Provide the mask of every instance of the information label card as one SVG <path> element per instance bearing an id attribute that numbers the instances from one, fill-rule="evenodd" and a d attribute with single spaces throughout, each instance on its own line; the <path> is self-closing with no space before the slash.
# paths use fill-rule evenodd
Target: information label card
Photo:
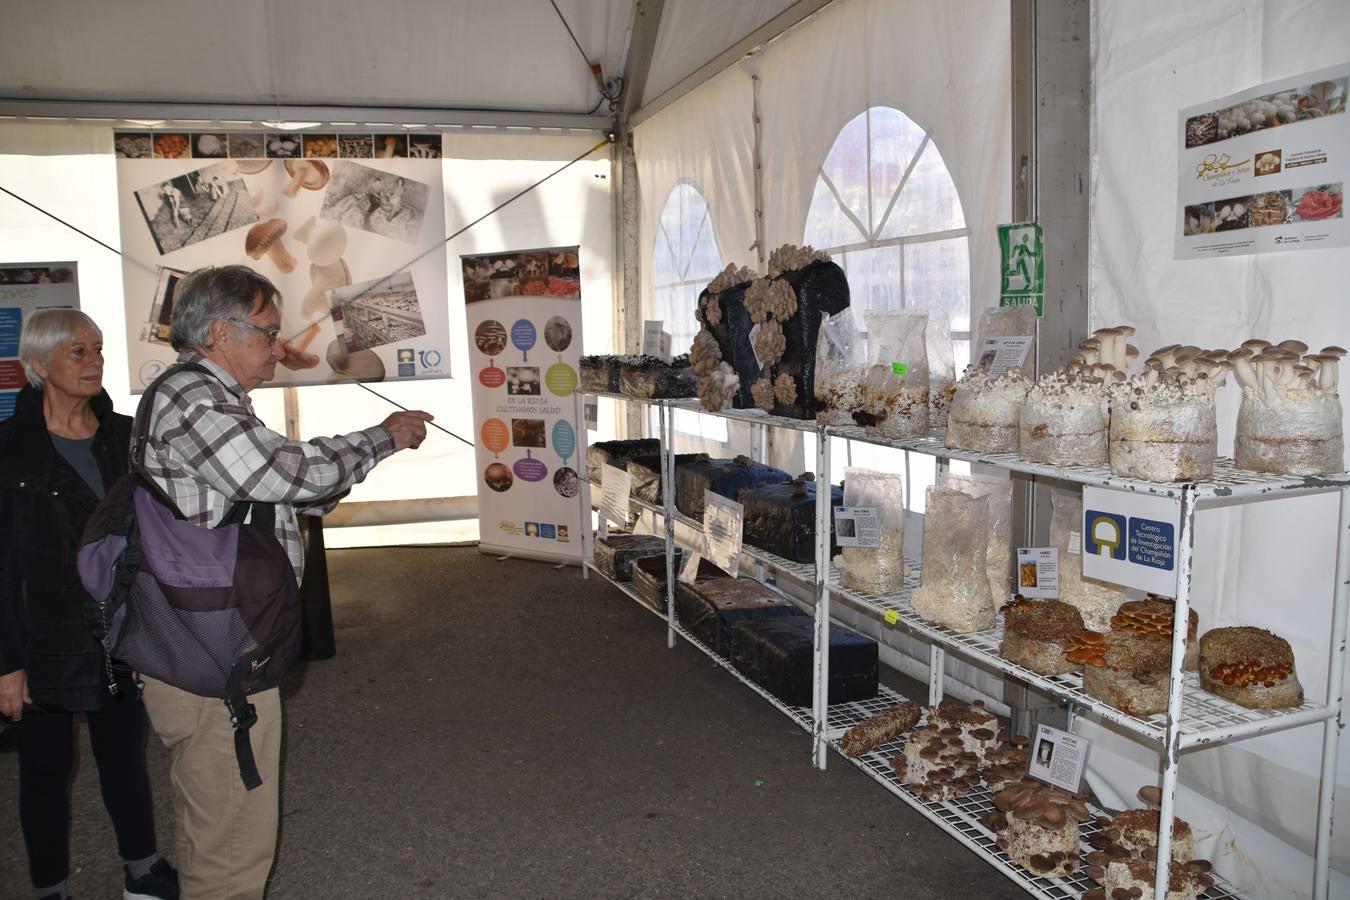
<path id="1" fill-rule="evenodd" d="M 1056 599 L 1059 595 L 1059 548 L 1019 548 L 1017 555 L 1017 592 L 1025 597 L 1039 599 Z"/>
<path id="2" fill-rule="evenodd" d="M 1083 490 L 1083 575 L 1168 597 L 1175 597 L 1177 592 L 1177 557 L 1180 528 L 1180 503 L 1178 499 L 1085 486 Z"/>
<path id="3" fill-rule="evenodd" d="M 743 506 L 711 491 L 705 491 L 704 522 L 705 549 L 704 556 L 733 577 L 738 577 L 743 531 Z"/>
<path id="4" fill-rule="evenodd" d="M 837 541 L 840 547 L 866 547 L 875 548 L 880 546 L 880 530 L 876 507 L 834 507 L 835 532 Z"/>
<path id="5" fill-rule="evenodd" d="M 1028 774 L 1032 777 L 1075 793 L 1079 791 L 1092 740 L 1040 723 L 1035 734 Z"/>

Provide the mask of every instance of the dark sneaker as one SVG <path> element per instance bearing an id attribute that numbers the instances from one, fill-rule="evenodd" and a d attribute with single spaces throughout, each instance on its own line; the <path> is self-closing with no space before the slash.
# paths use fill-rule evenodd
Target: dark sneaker
<path id="1" fill-rule="evenodd" d="M 124 900 L 178 900 L 180 891 L 177 871 L 162 857 L 151 868 L 142 878 L 133 879 L 124 865 Z"/>

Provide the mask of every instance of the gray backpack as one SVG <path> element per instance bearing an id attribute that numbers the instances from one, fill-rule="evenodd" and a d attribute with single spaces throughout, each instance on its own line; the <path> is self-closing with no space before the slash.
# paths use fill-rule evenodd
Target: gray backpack
<path id="1" fill-rule="evenodd" d="M 247 735 L 257 716 L 246 695 L 277 686 L 298 658 L 301 636 L 301 602 L 294 572 L 285 551 L 273 533 L 275 509 L 270 503 L 237 502 L 217 528 L 207 528 L 187 522 L 170 497 L 145 473 L 144 460 L 153 396 L 170 373 L 190 369 L 215 377 L 201 365 L 186 363 L 172 366 L 148 387 L 138 406 L 128 474 L 109 489 L 87 522 L 78 559 L 78 574 L 97 607 L 110 689 L 117 692 L 111 661 L 115 657 L 142 673 L 196 695 L 223 699 L 231 717 L 241 777 L 249 790 L 262 784 Z"/>

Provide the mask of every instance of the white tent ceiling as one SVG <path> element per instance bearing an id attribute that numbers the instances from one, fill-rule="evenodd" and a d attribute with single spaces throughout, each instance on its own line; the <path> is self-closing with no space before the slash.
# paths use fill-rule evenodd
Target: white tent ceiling
<path id="1" fill-rule="evenodd" d="M 285 0 L 123 0 L 112 4 L 96 0 L 6 0 L 0 32 L 0 99 L 39 101 L 151 101 L 204 104 L 484 110 L 577 115 L 591 112 L 602 100 L 581 56 L 549 0 L 313 0 L 304 3 Z M 740 4 L 711 0 L 666 0 L 650 64 L 646 98 L 656 97 L 791 6 L 791 0 L 749 0 Z M 601 64 L 606 77 L 623 74 L 635 17 L 636 0 L 555 0 L 589 60 Z"/>

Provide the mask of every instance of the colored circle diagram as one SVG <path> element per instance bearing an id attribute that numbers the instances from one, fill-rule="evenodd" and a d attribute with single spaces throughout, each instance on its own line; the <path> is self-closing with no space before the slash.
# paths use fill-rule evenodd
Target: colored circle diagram
<path id="1" fill-rule="evenodd" d="M 577 372 L 569 364 L 563 362 L 560 355 L 559 361 L 548 368 L 545 377 L 545 383 L 551 393 L 561 397 L 570 396 L 575 390 L 578 384 Z"/>
<path id="2" fill-rule="evenodd" d="M 523 361 L 528 361 L 528 351 L 534 347 L 537 340 L 537 332 L 533 323 L 527 319 L 519 319 L 511 326 L 511 339 L 514 346 L 521 351 Z"/>
<path id="3" fill-rule="evenodd" d="M 565 419 L 560 419 L 554 425 L 552 431 L 552 447 L 563 463 L 567 463 L 570 457 L 575 450 L 575 433 L 570 422 Z"/>
<path id="4" fill-rule="evenodd" d="M 491 418 L 484 421 L 480 429 L 480 437 L 484 446 L 496 456 L 509 446 L 510 440 L 510 433 L 505 423 L 501 419 Z"/>
<path id="5" fill-rule="evenodd" d="M 491 359 L 488 366 L 481 370 L 478 377 L 480 382 L 484 387 L 491 388 L 496 388 L 502 386 L 505 382 L 507 377 L 505 371 L 496 365 Z"/>

